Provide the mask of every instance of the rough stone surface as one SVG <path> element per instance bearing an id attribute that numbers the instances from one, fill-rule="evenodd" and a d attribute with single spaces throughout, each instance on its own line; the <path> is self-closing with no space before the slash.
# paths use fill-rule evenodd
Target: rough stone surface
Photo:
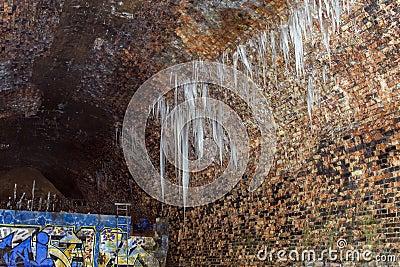
<path id="1" fill-rule="evenodd" d="M 275 164 L 262 187 L 252 193 L 248 193 L 248 181 L 258 157 L 256 147 L 248 172 L 232 192 L 222 199 L 205 207 L 187 209 L 185 223 L 182 209 L 164 207 L 164 213 L 170 216 L 171 238 L 168 266 L 284 266 L 283 262 L 260 262 L 256 256 L 258 251 L 266 246 L 275 249 L 320 249 L 334 247 L 339 238 L 346 239 L 350 247 L 372 250 L 377 253 L 398 253 L 400 240 L 399 201 L 400 166 L 399 61 L 399 2 L 389 1 L 362 1 L 348 14 L 343 14 L 341 30 L 331 38 L 331 68 L 319 37 L 306 44 L 306 67 L 320 74 L 327 65 L 327 83 L 316 80 L 321 105 L 313 110 L 313 127 L 311 131 L 306 102 L 307 82 L 295 78 L 293 55 L 287 71 L 278 57 L 276 73 L 269 71 L 264 92 L 271 104 L 277 125 L 278 144 Z M 152 75 L 165 67 L 198 58 L 215 59 L 226 50 L 230 52 L 262 29 L 275 29 L 279 23 L 286 20 L 290 5 L 277 1 L 133 1 L 113 8 L 113 2 L 93 0 L 53 1 L 8 1 L 0 5 L 2 23 L 0 71 L 0 137 L 1 171 L 21 166 L 33 166 L 42 172 L 63 195 L 96 203 L 84 211 L 101 212 L 105 202 L 124 201 L 138 203 L 137 212 L 161 215 L 161 205 L 148 196 L 135 185 L 126 167 L 118 139 L 125 108 L 137 88 Z M 239 103 L 237 109 L 246 111 Z M 22 25 L 28 25 L 23 33 Z"/>
<path id="2" fill-rule="evenodd" d="M 347 249 L 369 249 L 375 253 L 399 255 L 399 187 L 400 183 L 399 150 L 399 79 L 400 75 L 399 60 L 399 3 L 395 1 L 363 2 L 348 15 L 344 14 L 340 32 L 331 41 L 332 67 L 327 69 L 327 83 L 316 82 L 320 93 L 320 107 L 313 110 L 314 123 L 311 131 L 305 98 L 307 91 L 306 83 L 286 76 L 284 68 L 278 68 L 278 85 L 264 88 L 273 108 L 277 125 L 278 145 L 274 166 L 262 187 L 252 193 L 248 192 L 246 179 L 239 183 L 233 191 L 222 199 L 208 206 L 186 210 L 186 218 L 184 222 L 182 209 L 169 208 L 169 216 L 176 219 L 171 222 L 171 252 L 168 259 L 171 266 L 300 266 L 300 263 L 276 261 L 276 253 L 273 261 L 261 261 L 257 259 L 258 251 L 267 247 L 269 251 L 314 249 L 319 252 L 330 247 L 337 249 L 336 241 L 342 238 L 348 242 Z M 308 42 L 306 51 L 309 56 L 306 64 L 320 73 L 327 58 L 315 56 L 317 49 Z M 362 263 L 347 262 L 345 266 L 358 266 Z M 293 67 L 289 67 L 289 73 L 293 71 Z M 316 264 L 309 266 L 323 266 Z"/>

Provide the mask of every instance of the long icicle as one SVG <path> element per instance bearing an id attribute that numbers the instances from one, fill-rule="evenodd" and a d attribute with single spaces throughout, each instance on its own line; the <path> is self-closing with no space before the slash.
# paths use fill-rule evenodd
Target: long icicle
<path id="1" fill-rule="evenodd" d="M 312 115 L 314 107 L 314 89 L 315 89 L 313 84 L 312 77 L 309 77 L 308 85 L 307 100 L 308 111 L 310 120 L 310 127 L 312 131 L 313 123 L 313 117 Z"/>
<path id="2" fill-rule="evenodd" d="M 283 52 L 285 64 L 285 68 L 287 69 L 289 61 L 290 50 L 289 45 L 289 36 L 288 38 L 289 32 L 288 25 L 286 24 L 284 24 L 280 26 L 280 34 L 281 48 Z"/>
<path id="3" fill-rule="evenodd" d="M 288 23 L 292 42 L 294 45 L 295 52 L 296 72 L 298 77 L 300 77 L 304 72 L 304 60 L 303 39 L 302 30 L 299 19 L 299 15 L 297 10 L 293 11 Z"/>
<path id="4" fill-rule="evenodd" d="M 30 211 L 31 210 L 32 212 L 34 203 L 35 191 L 35 185 L 36 181 L 35 180 L 33 181 L 32 192 L 31 207 Z"/>
<path id="5" fill-rule="evenodd" d="M 16 202 L 17 194 L 17 184 L 14 184 L 14 192 L 13 196 L 14 198 L 14 202 Z"/>
<path id="6" fill-rule="evenodd" d="M 189 151 L 188 145 L 189 147 L 189 138 L 188 134 L 189 130 L 189 126 L 185 125 L 182 130 L 181 140 L 182 144 L 182 169 L 183 167 L 182 174 L 183 198 L 184 214 L 184 220 L 185 222 L 185 217 L 187 204 L 187 200 L 188 194 L 187 196 L 188 190 L 190 177 L 189 166 L 189 159 L 188 161 L 189 155 Z"/>

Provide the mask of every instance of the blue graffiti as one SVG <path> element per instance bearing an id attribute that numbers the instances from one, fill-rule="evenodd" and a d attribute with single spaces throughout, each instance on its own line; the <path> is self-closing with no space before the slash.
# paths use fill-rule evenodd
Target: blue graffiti
<path id="1" fill-rule="evenodd" d="M 0 249 L 5 249 L 6 247 L 10 247 L 12 246 L 12 242 L 14 234 L 12 234 L 8 235 L 8 236 L 4 238 L 2 242 L 0 242 Z"/>
<path id="2" fill-rule="evenodd" d="M 146 230 L 148 226 L 148 222 L 146 218 L 142 218 L 138 220 L 135 225 L 135 231 L 141 231 Z"/>
<path id="3" fill-rule="evenodd" d="M 39 232 L 36 236 L 36 244 L 35 255 L 33 255 L 32 246 L 32 238 L 30 237 L 26 239 L 21 243 L 17 246 L 11 249 L 12 241 L 14 234 L 11 234 L 5 238 L 3 240 L 0 244 L 0 249 L 4 249 L 8 248 L 6 252 L 3 257 L 6 266 L 11 267 L 21 266 L 28 267 L 53 267 L 54 263 L 52 259 L 47 257 L 48 253 L 48 248 L 49 236 L 43 232 Z"/>
<path id="4" fill-rule="evenodd" d="M 54 266 L 53 261 L 51 258 L 47 258 L 48 252 L 48 247 L 47 245 L 49 241 L 49 237 L 47 233 L 41 232 L 37 234 L 36 241 L 36 261 L 31 261 L 32 266 L 36 266 L 49 267 Z"/>

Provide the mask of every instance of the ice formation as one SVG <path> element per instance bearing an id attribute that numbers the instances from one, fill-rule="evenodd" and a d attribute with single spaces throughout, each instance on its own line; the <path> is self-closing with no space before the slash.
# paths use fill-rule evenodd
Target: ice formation
<path id="1" fill-rule="evenodd" d="M 307 107 L 311 130 L 313 123 L 313 112 L 315 104 L 319 105 L 319 91 L 316 87 L 316 80 L 320 78 L 325 83 L 327 82 L 326 73 L 326 63 L 330 64 L 330 34 L 340 31 L 340 15 L 343 9 L 348 12 L 355 0 L 304 0 L 304 2 L 295 4 L 294 8 L 290 10 L 288 20 L 280 25 L 277 29 L 267 30 L 262 32 L 246 44 L 237 46 L 230 59 L 226 51 L 222 55 L 222 63 L 226 64 L 229 60 L 232 64 L 235 71 L 241 70 L 250 81 L 256 79 L 265 86 L 274 79 L 278 86 L 277 68 L 283 59 L 285 74 L 289 73 L 289 67 L 293 59 L 296 79 L 305 83 L 307 88 L 306 97 Z M 233 161 L 237 164 L 236 146 L 233 142 L 227 143 L 224 128 L 219 123 L 221 116 L 223 116 L 221 108 L 215 108 L 211 118 L 200 118 L 204 111 L 212 108 L 207 100 L 209 88 L 207 84 L 197 82 L 197 72 L 204 71 L 202 62 L 195 62 L 193 66 L 194 70 L 192 79 L 178 88 L 178 78 L 175 73 L 171 73 L 170 83 L 175 89 L 172 104 L 162 96 L 153 108 L 155 119 L 161 121 L 163 126 L 172 129 L 172 143 L 162 133 L 160 141 L 160 170 L 161 188 L 164 199 L 164 184 L 166 177 L 166 164 L 168 159 L 173 162 L 177 171 L 177 177 L 184 208 L 186 207 L 191 176 L 191 171 L 197 161 L 188 159 L 193 155 L 198 160 L 205 156 L 205 141 L 210 134 L 217 151 L 216 161 L 223 166 L 223 154 L 225 146 L 229 145 Z M 314 77 L 316 74 L 312 66 L 306 66 L 305 49 L 305 41 L 311 40 L 314 45 L 316 34 L 320 35 L 328 61 L 323 64 L 320 77 Z M 253 96 L 254 88 L 248 88 L 248 83 L 243 83 L 246 94 L 244 101 L 255 101 Z M 221 67 L 217 70 L 219 79 L 218 86 L 223 89 L 224 71 Z M 233 76 L 234 86 L 238 87 L 238 74 L 234 71 Z"/>
<path id="2" fill-rule="evenodd" d="M 204 169 L 204 161 L 210 162 L 214 155 L 206 155 L 214 149 L 205 150 L 205 140 L 208 140 L 207 144 L 215 145 L 217 153 L 216 157 L 216 161 L 219 165 L 223 165 L 225 147 L 231 147 L 231 157 L 237 166 L 236 144 L 227 142 L 225 131 L 221 123 L 223 115 L 223 107 L 210 104 L 207 100 L 209 92 L 209 85 L 205 83 L 198 83 L 196 72 L 202 71 L 203 67 L 201 63 L 197 63 L 193 67 L 195 70 L 192 79 L 183 85 L 175 88 L 173 97 L 167 100 L 165 97 L 160 97 L 154 107 L 154 119 L 161 122 L 162 128 L 169 129 L 168 133 L 171 136 L 165 136 L 163 129 L 160 139 L 160 177 L 162 197 L 164 200 L 166 175 L 166 167 L 167 159 L 174 163 L 177 172 L 179 185 L 183 206 L 187 207 L 188 190 L 192 172 L 198 170 Z M 247 67 L 250 75 L 251 68 L 251 64 L 247 58 L 246 51 L 239 49 L 238 52 L 241 63 Z M 218 86 L 223 85 L 224 75 L 224 69 L 217 69 L 217 73 L 219 82 Z M 176 87 L 176 77 L 171 79 L 171 83 Z M 203 114 L 212 114 L 206 116 Z M 191 157 L 195 157 L 192 161 Z"/>
<path id="3" fill-rule="evenodd" d="M 34 202 L 35 192 L 35 185 L 36 181 L 34 180 L 33 182 L 31 195 L 32 195 L 31 203 L 30 208 L 31 212 L 33 209 Z"/>
<path id="4" fill-rule="evenodd" d="M 308 82 L 308 86 L 307 97 L 306 96 L 308 111 L 310 122 L 310 127 L 312 130 L 312 114 L 314 107 L 314 102 L 315 88 L 311 77 L 310 77 Z"/>

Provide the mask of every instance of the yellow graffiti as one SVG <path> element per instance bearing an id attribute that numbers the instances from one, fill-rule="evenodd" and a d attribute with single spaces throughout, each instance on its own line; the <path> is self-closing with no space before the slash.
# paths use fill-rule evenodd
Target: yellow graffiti
<path id="1" fill-rule="evenodd" d="M 139 262 L 157 262 L 152 251 L 156 245 L 155 240 L 150 237 L 141 237 L 135 236 L 125 237 L 123 233 L 122 229 L 112 228 L 103 228 L 99 233 L 100 240 L 98 242 L 96 236 L 96 227 L 81 227 L 77 233 L 74 226 L 57 226 L 47 225 L 39 230 L 49 235 L 48 250 L 48 257 L 52 258 L 54 262 L 54 267 L 73 267 L 75 260 L 79 266 L 92 267 L 96 266 L 105 267 L 108 263 L 123 265 L 135 266 Z M 32 248 L 35 248 L 36 237 L 34 233 L 41 228 L 37 226 L 18 226 L 0 225 L 0 239 L 9 233 L 16 233 L 14 237 L 13 244 L 19 240 L 23 240 L 32 237 Z M 98 262 L 94 261 L 97 242 L 99 243 L 98 258 Z"/>
<path id="2" fill-rule="evenodd" d="M 67 256 L 59 249 L 51 245 L 48 246 L 50 256 L 51 255 L 57 258 L 57 260 L 55 260 L 55 267 L 71 267 L 71 264 Z"/>

